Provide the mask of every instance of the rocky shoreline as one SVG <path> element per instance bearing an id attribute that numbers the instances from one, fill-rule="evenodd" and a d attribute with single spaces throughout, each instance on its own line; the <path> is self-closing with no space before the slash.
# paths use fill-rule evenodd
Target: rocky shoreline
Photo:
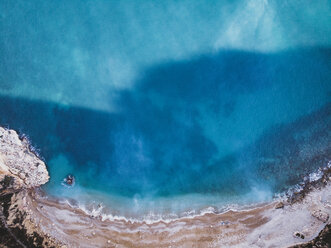
<path id="1" fill-rule="evenodd" d="M 83 212 L 42 196 L 38 188 L 50 180 L 45 163 L 33 152 L 27 139 L 18 135 L 14 130 L 8 130 L 0 127 L 0 247 L 225 247 L 330 247 L 331 186 L 330 182 L 331 166 L 326 167 L 320 171 L 321 175 L 317 180 L 306 179 L 301 188 L 281 200 L 276 200 L 271 203 L 242 211 L 230 211 L 223 213 L 210 213 L 190 218 L 183 218 L 166 223 L 161 221 L 153 224 L 128 222 L 123 220 L 105 221 L 87 215 Z"/>
<path id="2" fill-rule="evenodd" d="M 25 137 L 19 138 L 18 134 L 13 130 L 7 130 L 0 127 L 0 214 L 0 247 L 55 247 L 55 243 L 44 235 L 30 218 L 31 213 L 27 212 L 27 198 L 30 192 L 36 188 L 48 182 L 49 178 L 45 163 L 33 152 L 28 141 Z"/>

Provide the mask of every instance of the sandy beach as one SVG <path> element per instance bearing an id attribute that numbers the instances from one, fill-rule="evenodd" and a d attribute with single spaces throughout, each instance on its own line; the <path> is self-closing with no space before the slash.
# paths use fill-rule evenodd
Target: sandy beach
<path id="1" fill-rule="evenodd" d="M 239 211 L 228 211 L 224 213 L 216 214 L 210 213 L 190 218 L 183 218 L 167 222 L 162 221 L 151 224 L 143 222 L 134 223 L 125 221 L 104 221 L 87 215 L 78 209 L 75 210 L 51 200 L 47 200 L 34 192 L 29 193 L 26 199 L 25 206 L 31 214 L 32 220 L 42 232 L 69 247 L 285 247 L 306 242 L 314 239 L 330 220 L 317 217 L 317 212 L 329 216 L 331 212 L 331 185 L 330 183 L 322 189 L 310 192 L 302 201 L 281 207 L 277 201 L 250 209 Z M 297 237 L 298 233 L 305 237 Z"/>

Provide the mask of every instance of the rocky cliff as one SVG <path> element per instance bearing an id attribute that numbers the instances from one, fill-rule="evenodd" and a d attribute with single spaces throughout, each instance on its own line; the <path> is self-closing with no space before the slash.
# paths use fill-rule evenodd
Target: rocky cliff
<path id="1" fill-rule="evenodd" d="M 0 195 L 17 192 L 18 190 L 35 188 L 46 183 L 49 179 L 48 171 L 47 171 L 45 163 L 30 149 L 30 145 L 27 139 L 24 137 L 20 139 L 17 133 L 13 130 L 7 130 L 1 127 L 0 128 Z"/>
<path id="2" fill-rule="evenodd" d="M 0 247 L 37 247 L 54 246 L 55 243 L 44 235 L 31 220 L 27 205 L 29 204 L 30 191 L 46 183 L 49 179 L 48 172 L 45 163 L 33 152 L 27 139 L 18 135 L 14 130 L 10 130 L 0 127 L 0 216 Z"/>

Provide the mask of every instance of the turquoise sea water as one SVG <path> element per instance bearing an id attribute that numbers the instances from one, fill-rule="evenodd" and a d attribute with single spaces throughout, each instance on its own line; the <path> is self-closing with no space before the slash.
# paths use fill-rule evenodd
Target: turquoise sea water
<path id="1" fill-rule="evenodd" d="M 54 196 L 70 198 L 89 208 L 99 204 L 105 205 L 110 213 L 128 216 L 181 213 L 185 211 L 195 211 L 209 206 L 222 207 L 228 204 L 243 204 L 270 200 L 272 196 L 302 181 L 304 176 L 331 161 L 331 1 L 325 1 L 193 1 L 0 1 L 0 124 L 18 130 L 29 137 L 33 145 L 47 163 L 51 179 L 44 189 Z M 61 185 L 63 178 L 70 173 L 76 177 L 76 185 L 70 188 Z"/>

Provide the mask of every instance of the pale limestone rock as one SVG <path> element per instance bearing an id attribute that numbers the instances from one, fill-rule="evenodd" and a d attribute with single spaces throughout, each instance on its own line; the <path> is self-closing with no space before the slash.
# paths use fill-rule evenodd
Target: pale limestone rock
<path id="1" fill-rule="evenodd" d="M 313 216 L 319 220 L 325 223 L 327 222 L 329 218 L 329 214 L 321 210 L 315 210 L 312 212 L 312 216 Z"/>
<path id="2" fill-rule="evenodd" d="M 7 129 L 0 127 L 0 194 L 4 194 L 22 189 L 34 188 L 46 183 L 49 179 L 48 171 L 47 171 L 45 163 L 31 150 L 28 140 L 25 138 L 20 139 L 16 131 Z"/>

